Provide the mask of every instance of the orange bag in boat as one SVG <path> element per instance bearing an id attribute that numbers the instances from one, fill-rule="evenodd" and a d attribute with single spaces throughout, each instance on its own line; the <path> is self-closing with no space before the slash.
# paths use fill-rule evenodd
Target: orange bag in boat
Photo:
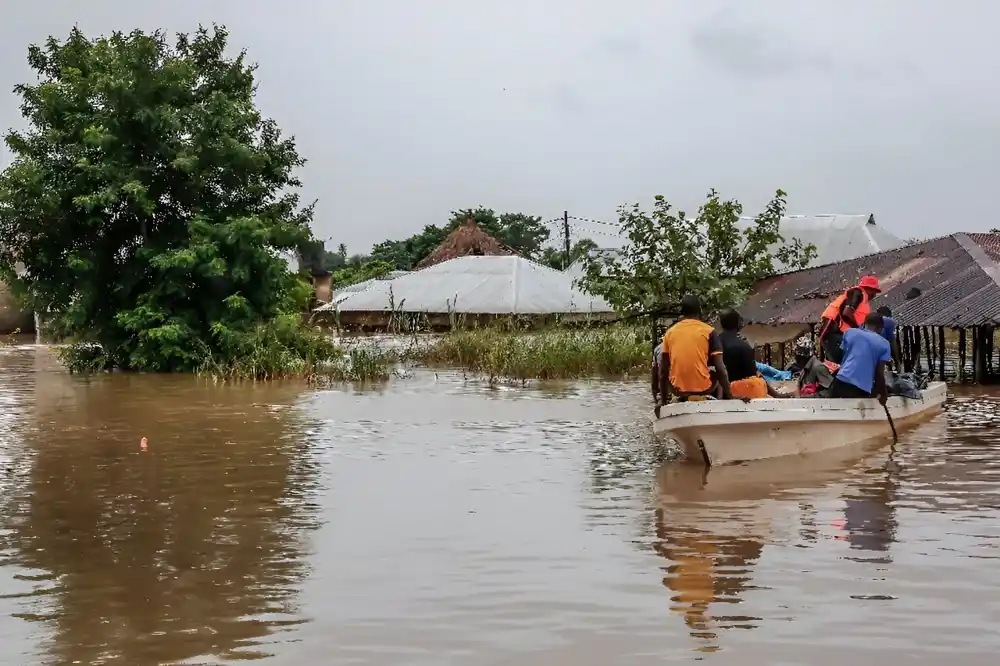
<path id="1" fill-rule="evenodd" d="M 736 381 L 731 383 L 731 392 L 734 398 L 760 399 L 768 397 L 768 393 L 766 381 L 760 376 L 756 376 Z"/>

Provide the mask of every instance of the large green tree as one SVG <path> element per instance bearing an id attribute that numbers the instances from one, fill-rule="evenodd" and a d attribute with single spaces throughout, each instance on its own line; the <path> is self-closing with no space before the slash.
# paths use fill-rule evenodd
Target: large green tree
<path id="1" fill-rule="evenodd" d="M 522 256 L 531 259 L 540 258 L 545 243 L 549 238 L 550 232 L 540 217 L 517 213 L 498 214 L 492 209 L 480 207 L 453 211 L 449 220 L 443 227 L 428 225 L 419 233 L 402 240 L 388 240 L 374 246 L 371 255 L 373 259 L 387 262 L 399 270 L 413 270 L 418 263 L 427 256 L 457 227 L 470 220 L 476 223 L 483 231 Z"/>
<path id="2" fill-rule="evenodd" d="M 291 272 L 281 255 L 293 253 L 311 238 L 312 206 L 300 206 L 294 170 L 304 164 L 291 138 L 284 138 L 275 122 L 262 116 L 255 104 L 255 68 L 243 54 L 227 56 L 227 30 L 217 27 L 170 39 L 163 33 L 130 32 L 90 40 L 76 28 L 64 42 L 51 37 L 43 46 L 30 46 L 28 60 L 39 80 L 15 88 L 30 129 L 5 137 L 15 159 L 0 177 L 0 263 L 9 279 L 18 260 L 27 268 L 21 280 L 32 305 L 46 314 L 59 330 L 77 339 L 98 341 L 110 362 L 121 368 L 156 371 L 195 371 L 209 358 L 226 359 L 246 351 L 246 335 L 264 323 L 290 318 L 308 299 L 308 286 Z"/>
<path id="3" fill-rule="evenodd" d="M 628 240 L 619 253 L 594 255 L 587 260 L 585 274 L 577 281 L 586 291 L 603 297 L 621 314 L 671 313 L 685 294 L 697 293 L 707 311 L 738 304 L 757 281 L 775 272 L 775 259 L 790 269 L 805 267 L 816 254 L 816 248 L 793 238 L 784 239 L 778 229 L 786 204 L 786 193 L 780 190 L 750 225 L 739 225 L 743 207 L 737 200 L 724 200 L 712 189 L 695 217 L 676 210 L 661 196 L 655 196 L 652 211 L 645 211 L 637 204 L 618 209 L 621 232 Z"/>

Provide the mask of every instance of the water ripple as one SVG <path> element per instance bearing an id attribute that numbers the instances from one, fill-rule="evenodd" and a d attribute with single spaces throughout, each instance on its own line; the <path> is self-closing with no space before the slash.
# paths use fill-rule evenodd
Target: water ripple
<path id="1" fill-rule="evenodd" d="M 905 434 L 895 447 L 876 445 L 800 459 L 705 470 L 678 462 L 676 449 L 652 439 L 647 421 L 648 389 L 641 383 L 590 382 L 497 389 L 456 373 L 415 372 L 386 386 L 316 390 L 297 385 L 217 387 L 187 378 L 110 376 L 84 380 L 62 374 L 44 349 L 0 349 L 0 564 L 6 574 L 0 588 L 5 655 L 0 663 L 226 663 L 271 658 L 276 663 L 374 664 L 638 664 L 706 658 L 740 665 L 866 663 L 903 656 L 912 663 L 992 663 L 1000 642 L 992 630 L 1000 615 L 992 590 L 1000 581 L 1000 434 L 1000 398 L 959 390 L 943 414 Z M 140 436 L 149 437 L 149 452 L 136 447 Z"/>

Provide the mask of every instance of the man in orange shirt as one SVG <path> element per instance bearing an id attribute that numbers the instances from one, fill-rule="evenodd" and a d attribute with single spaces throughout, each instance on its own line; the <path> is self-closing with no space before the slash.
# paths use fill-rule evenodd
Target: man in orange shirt
<path id="1" fill-rule="evenodd" d="M 671 401 L 672 396 L 676 401 L 702 400 L 709 396 L 725 399 L 733 399 L 731 389 L 723 359 L 721 343 L 713 327 L 701 320 L 701 306 L 696 295 L 686 295 L 681 302 L 681 317 L 668 329 L 663 338 L 661 361 L 659 365 L 660 395 L 655 411 L 658 418 L 660 406 Z"/>

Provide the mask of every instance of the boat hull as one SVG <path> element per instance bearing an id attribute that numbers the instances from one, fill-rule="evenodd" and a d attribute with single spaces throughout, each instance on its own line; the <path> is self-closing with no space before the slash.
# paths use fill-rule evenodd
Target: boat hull
<path id="1" fill-rule="evenodd" d="M 883 407 L 874 399 L 791 398 L 754 400 L 748 403 L 737 400 L 677 403 L 662 408 L 660 418 L 654 420 L 654 434 L 672 437 L 680 444 L 687 459 L 707 465 L 721 465 L 794 455 L 803 455 L 842 447 L 872 439 L 891 438 L 892 433 Z M 942 382 L 934 382 L 921 392 L 923 398 L 916 400 L 896 396 L 890 397 L 886 405 L 898 430 L 922 421 L 939 411 L 947 396 L 947 386 Z"/>

